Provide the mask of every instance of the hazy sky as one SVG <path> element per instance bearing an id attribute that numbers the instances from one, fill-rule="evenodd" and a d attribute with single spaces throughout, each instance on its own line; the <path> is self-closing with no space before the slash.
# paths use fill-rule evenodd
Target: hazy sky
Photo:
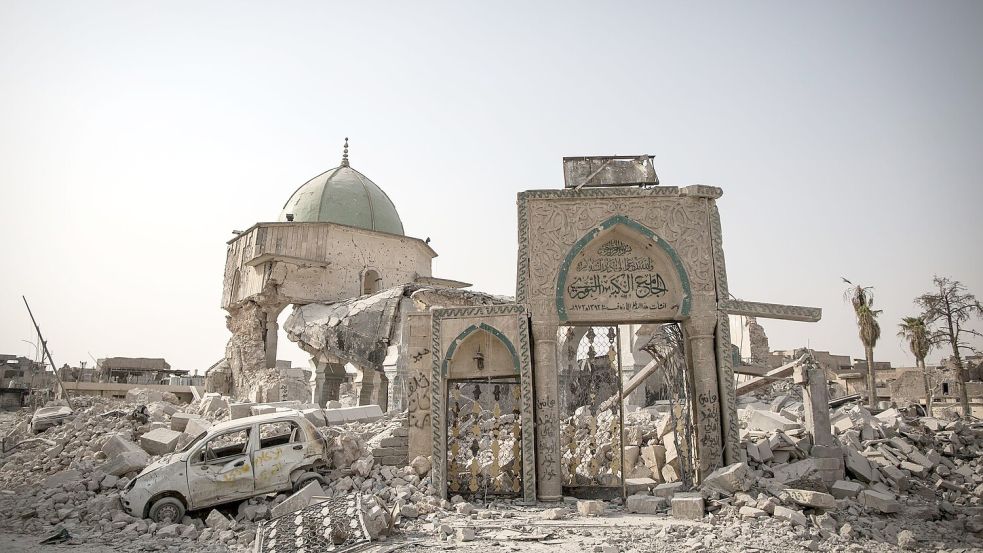
<path id="1" fill-rule="evenodd" d="M 0 353 L 33 354 L 34 332 L 19 296 L 29 297 L 58 365 L 107 356 L 164 356 L 175 368 L 203 369 L 222 356 L 228 336 L 220 303 L 226 239 L 257 221 L 272 221 L 298 185 L 339 163 L 344 136 L 351 137 L 351 165 L 378 183 L 394 201 L 409 236 L 430 237 L 438 254 L 434 275 L 473 282 L 478 290 L 514 295 L 517 240 L 515 198 L 518 190 L 562 187 L 561 156 L 652 153 L 665 185 L 709 184 L 725 189 L 720 205 L 731 292 L 743 299 L 822 307 L 824 319 L 818 324 L 763 321 L 775 350 L 807 345 L 861 358 L 852 310 L 842 299 L 841 275 L 874 287 L 884 333 L 874 358 L 910 364 L 911 356 L 895 336 L 898 319 L 916 312 L 911 299 L 930 288 L 933 274 L 952 275 L 983 297 L 983 258 L 980 254 L 983 152 L 983 2 L 724 2 L 720 3 L 516 2 L 0 2 Z M 305 359 L 295 345 L 281 341 L 280 358 Z"/>

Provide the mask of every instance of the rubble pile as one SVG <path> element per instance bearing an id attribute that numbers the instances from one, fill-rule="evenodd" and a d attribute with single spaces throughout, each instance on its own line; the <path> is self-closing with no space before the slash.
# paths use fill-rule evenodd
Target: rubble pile
<path id="1" fill-rule="evenodd" d="M 675 417 L 648 408 L 625 413 L 624 418 L 624 476 L 638 485 L 647 485 L 653 487 L 658 484 L 682 481 L 682 468 L 680 450 L 687 452 L 689 447 L 684 427 L 683 408 L 675 406 Z M 575 471 L 578 485 L 588 485 L 592 480 L 607 486 L 620 485 L 620 467 L 618 462 L 614 462 L 616 449 L 620 439 L 617 414 L 608 408 L 593 416 L 587 406 L 576 409 L 573 416 L 564 419 L 561 428 L 564 470 Z"/>
<path id="2" fill-rule="evenodd" d="M 979 547 L 983 544 L 983 460 L 979 459 L 983 441 L 983 423 L 958 420 L 946 421 L 930 418 L 905 418 L 893 408 L 874 415 L 860 405 L 847 405 L 831 412 L 832 428 L 838 443 L 834 446 L 814 446 L 803 428 L 800 403 L 780 394 L 768 404 L 757 402 L 740 411 L 747 462 L 720 469 L 704 479 L 703 490 L 718 521 L 749 522 L 772 518 L 788 522 L 800 534 L 802 546 L 815 550 L 822 543 L 845 543 L 864 538 L 909 549 L 954 544 Z M 833 449 L 846 471 L 838 478 L 830 478 L 830 468 L 824 465 Z"/>
<path id="3" fill-rule="evenodd" d="M 185 515 L 182 520 L 164 524 L 132 517 L 122 509 L 121 493 L 141 469 L 184 445 L 213 424 L 229 419 L 231 402 L 218 394 L 209 394 L 189 405 L 180 405 L 172 395 L 133 390 L 124 401 L 84 396 L 72 399 L 73 416 L 65 423 L 35 435 L 30 432 L 31 413 L 25 410 L 14 414 L 13 431 L 7 433 L 4 444 L 19 444 L 0 458 L 0 531 L 45 535 L 66 529 L 72 543 L 111 544 L 114 548 L 157 549 L 166 544 L 182 547 L 194 542 L 196 552 L 251 548 L 258 524 L 307 506 L 314 497 L 348 497 L 359 493 L 367 528 L 374 539 L 390 531 L 394 516 L 407 520 L 439 508 L 429 481 L 430 460 L 420 457 L 410 466 L 393 467 L 376 464 L 367 440 L 373 436 L 397 432 L 405 423 L 405 415 L 384 417 L 372 423 L 349 423 L 318 428 L 330 443 L 330 472 L 322 485 L 315 482 L 295 494 L 270 494 Z M 317 419 L 325 423 L 329 417 L 323 415 Z"/>

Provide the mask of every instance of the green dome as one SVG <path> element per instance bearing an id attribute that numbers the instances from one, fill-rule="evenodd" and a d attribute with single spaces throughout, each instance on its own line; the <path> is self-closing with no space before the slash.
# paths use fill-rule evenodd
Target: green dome
<path id="1" fill-rule="evenodd" d="M 278 221 L 287 221 L 287 215 L 292 213 L 294 222 L 328 222 L 395 234 L 404 235 L 403 225 L 394 205 L 384 191 L 364 175 L 349 166 L 347 158 L 347 143 L 346 154 L 341 166 L 327 171 L 313 178 L 296 190 L 283 207 Z"/>

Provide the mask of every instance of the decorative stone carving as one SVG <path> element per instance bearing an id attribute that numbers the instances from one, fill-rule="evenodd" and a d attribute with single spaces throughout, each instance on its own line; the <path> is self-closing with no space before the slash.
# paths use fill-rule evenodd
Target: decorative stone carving
<path id="1" fill-rule="evenodd" d="M 481 328 L 499 337 L 512 353 L 520 381 L 520 398 L 522 477 L 522 490 L 524 500 L 531 502 L 536 500 L 536 454 L 534 446 L 533 403 L 533 383 L 528 330 L 528 319 L 524 309 L 520 305 L 509 304 L 446 309 L 436 309 L 432 311 L 430 396 L 433 463 L 432 477 L 436 488 L 443 497 L 447 494 L 447 407 L 446 403 L 447 385 L 447 365 L 460 341 L 476 329 Z M 503 316 L 510 316 L 514 321 L 510 329 L 502 328 Z M 463 333 L 450 329 L 465 327 Z"/>

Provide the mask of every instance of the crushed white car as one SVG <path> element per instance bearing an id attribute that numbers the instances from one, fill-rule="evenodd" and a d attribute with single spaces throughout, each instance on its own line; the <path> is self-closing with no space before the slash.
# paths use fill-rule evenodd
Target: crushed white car
<path id="1" fill-rule="evenodd" d="M 299 489 L 312 481 L 325 482 L 320 472 L 328 467 L 328 443 L 321 433 L 299 411 L 288 411 L 242 418 L 218 424 L 198 436 L 178 452 L 165 456 L 148 466 L 126 486 L 122 498 L 123 508 L 129 515 L 161 522 L 167 519 L 178 523 L 186 512 L 274 492 L 285 492 Z"/>
<path id="2" fill-rule="evenodd" d="M 35 433 L 39 433 L 50 428 L 61 424 L 74 414 L 70 407 L 56 405 L 41 408 L 36 411 L 31 420 L 31 430 Z"/>

